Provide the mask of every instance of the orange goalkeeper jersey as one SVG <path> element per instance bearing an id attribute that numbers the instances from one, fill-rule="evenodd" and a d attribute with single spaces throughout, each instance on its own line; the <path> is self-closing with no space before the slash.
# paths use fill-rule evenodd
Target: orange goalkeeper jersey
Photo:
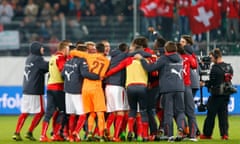
<path id="1" fill-rule="evenodd" d="M 108 69 L 110 62 L 103 54 L 96 53 L 92 54 L 88 54 L 84 52 L 74 51 L 70 52 L 71 56 L 76 56 L 85 58 L 88 64 L 89 70 L 91 72 L 97 74 L 101 77 L 104 77 L 105 74 Z M 102 81 L 100 80 L 92 80 L 85 78 L 83 83 L 83 89 L 87 88 L 88 89 L 94 86 L 98 86 L 96 87 L 102 86 Z"/>

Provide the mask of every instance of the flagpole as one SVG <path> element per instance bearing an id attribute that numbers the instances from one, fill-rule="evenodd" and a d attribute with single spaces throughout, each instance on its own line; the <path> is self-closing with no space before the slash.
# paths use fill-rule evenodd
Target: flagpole
<path id="1" fill-rule="evenodd" d="M 207 51 L 206 52 L 208 53 L 206 53 L 208 56 L 210 49 L 210 32 L 208 31 L 206 32 L 207 46 Z"/>
<path id="2" fill-rule="evenodd" d="M 137 0 L 133 0 L 133 8 L 134 6 L 133 11 L 133 38 L 135 38 L 137 34 Z"/>

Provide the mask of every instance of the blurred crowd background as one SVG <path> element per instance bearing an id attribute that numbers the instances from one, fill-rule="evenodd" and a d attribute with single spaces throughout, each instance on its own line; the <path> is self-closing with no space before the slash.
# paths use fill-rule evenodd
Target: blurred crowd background
<path id="1" fill-rule="evenodd" d="M 153 41 L 146 22 L 146 18 L 144 14 L 140 9 L 140 5 L 143 0 L 1 0 L 0 9 L 0 31 L 6 31 L 11 30 L 18 31 L 20 44 L 18 49 L 8 49 L 0 46 L 0 56 L 24 56 L 28 54 L 28 47 L 29 43 L 36 40 L 42 42 L 48 48 L 47 55 L 50 55 L 56 51 L 57 44 L 60 40 L 67 39 L 71 40 L 74 43 L 79 40 L 86 41 L 90 40 L 96 42 L 102 40 L 108 40 L 111 44 L 111 48 L 116 47 L 121 42 L 129 43 L 136 36 L 140 35 L 148 37 L 150 42 Z M 220 27 L 211 31 L 210 32 L 210 46 L 222 48 L 225 55 L 240 55 L 240 50 L 239 29 L 240 31 L 239 17 L 237 22 L 237 26 L 233 24 L 229 26 L 227 22 L 229 18 L 227 14 L 228 8 L 223 8 L 225 2 L 234 2 L 239 12 L 238 16 L 240 17 L 240 12 L 239 8 L 240 2 L 239 0 L 218 0 L 219 6 L 221 7 L 222 23 Z M 182 21 L 181 13 L 179 13 L 180 5 L 190 6 L 196 4 L 199 0 L 158 0 L 172 6 L 172 16 L 166 19 L 162 16 L 155 15 L 152 19 L 154 29 L 161 35 L 168 40 L 178 41 L 181 34 L 191 34 L 188 21 L 184 23 L 179 23 Z M 193 35 L 195 42 L 195 49 L 198 53 L 206 48 L 206 35 L 204 32 L 203 34 Z M 136 32 L 134 34 L 134 28 L 136 28 Z M 227 36 L 227 32 L 231 36 Z M 137 8 L 135 12 L 134 7 Z M 136 25 L 133 24 L 135 20 Z"/>

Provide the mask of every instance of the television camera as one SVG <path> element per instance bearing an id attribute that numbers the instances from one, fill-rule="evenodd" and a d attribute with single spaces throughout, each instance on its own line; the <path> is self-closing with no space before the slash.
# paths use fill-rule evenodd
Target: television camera
<path id="1" fill-rule="evenodd" d="M 200 57 L 199 61 L 200 73 L 200 81 L 202 81 L 207 82 L 205 81 L 209 80 L 210 67 L 211 63 L 211 58 L 208 56 L 202 56 L 204 57 Z M 200 99 L 195 101 L 195 103 L 197 106 L 198 112 L 205 112 L 207 109 L 207 105 L 203 103 L 203 88 L 204 87 L 200 86 Z"/>

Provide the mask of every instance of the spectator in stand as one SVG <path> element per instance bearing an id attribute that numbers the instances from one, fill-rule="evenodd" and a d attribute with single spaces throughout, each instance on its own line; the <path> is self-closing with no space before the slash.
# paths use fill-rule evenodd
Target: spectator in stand
<path id="1" fill-rule="evenodd" d="M 88 4 L 87 7 L 86 11 L 85 12 L 85 16 L 97 16 L 96 6 L 95 3 L 92 2 Z"/>
<path id="2" fill-rule="evenodd" d="M 140 7 L 141 12 L 142 10 L 143 16 L 143 26 L 142 30 L 144 34 L 144 35 L 148 35 L 148 28 L 150 27 L 154 27 L 152 28 L 156 29 L 156 22 L 157 14 L 158 0 L 141 0 Z"/>
<path id="3" fill-rule="evenodd" d="M 24 10 L 22 6 L 22 5 L 17 4 L 15 9 L 14 10 L 14 15 L 13 20 L 17 20 L 18 22 L 18 20 L 22 21 L 24 17 Z"/>
<path id="4" fill-rule="evenodd" d="M 67 15 L 69 10 L 68 5 L 68 0 L 60 0 L 59 4 L 60 2 L 60 11 L 64 13 L 66 15 Z"/>
<path id="5" fill-rule="evenodd" d="M 12 0 L 11 4 L 13 8 L 14 11 L 14 15 L 13 20 L 17 20 L 22 21 L 22 20 L 24 16 L 24 12 L 23 5 L 21 4 L 22 3 L 17 0 Z"/>
<path id="6" fill-rule="evenodd" d="M 240 2 L 237 0 L 227 0 L 227 37 L 228 41 L 232 41 L 234 40 L 232 36 L 232 31 L 233 31 L 235 36 L 235 40 L 240 40 L 239 25 L 240 9 L 239 11 L 240 7 Z"/>
<path id="7" fill-rule="evenodd" d="M 43 9 L 41 10 L 40 19 L 42 22 L 45 22 L 53 17 L 54 12 L 49 2 L 45 2 L 44 5 Z"/>
<path id="8" fill-rule="evenodd" d="M 129 34 L 131 26 L 127 22 L 124 15 L 121 13 L 120 12 L 117 16 L 117 20 L 113 25 L 113 41 L 120 42 L 124 42 L 128 41 L 129 37 Z"/>
<path id="9" fill-rule="evenodd" d="M 68 21 L 68 28 L 70 29 L 67 29 L 67 35 L 68 39 L 71 39 L 72 41 L 76 41 L 80 39 L 82 40 L 86 40 L 89 33 L 87 26 L 83 24 L 80 20 L 80 17 L 79 19 L 74 18 Z"/>
<path id="10" fill-rule="evenodd" d="M 24 13 L 26 17 L 27 16 L 28 17 L 30 21 L 35 22 L 39 11 L 38 5 L 35 4 L 33 0 L 28 0 L 28 3 L 25 7 Z"/>
<path id="11" fill-rule="evenodd" d="M 73 17 L 77 17 L 75 18 L 79 20 L 81 19 L 83 14 L 84 14 L 84 10 L 82 5 L 81 2 L 82 1 L 75 1 L 75 6 L 73 10 L 69 11 L 69 15 Z"/>
<path id="12" fill-rule="evenodd" d="M 12 138 L 17 141 L 22 141 L 22 139 L 20 135 L 20 132 L 23 126 L 25 121 L 29 115 L 30 114 L 35 114 L 32 121 L 27 133 L 26 132 L 25 138 L 26 138 L 32 141 L 36 141 L 36 140 L 33 136 L 33 130 L 36 128 L 44 114 L 44 86 L 45 82 L 44 81 L 45 75 L 48 71 L 48 62 L 43 59 L 44 49 L 42 45 L 38 42 L 33 42 L 30 46 L 30 53 L 26 60 L 25 65 L 24 77 L 23 84 L 23 96 L 21 106 L 21 113 L 19 116 L 16 128 L 16 130 Z"/>
<path id="13" fill-rule="evenodd" d="M 60 8 L 60 4 L 58 3 L 54 3 L 53 8 L 53 15 L 59 15 L 61 13 Z"/>
<path id="14" fill-rule="evenodd" d="M 52 35 L 49 41 L 49 45 L 51 45 L 49 47 L 50 51 L 50 55 L 55 54 L 57 50 L 57 45 L 59 42 L 59 41 L 56 36 L 53 35 L 53 37 Z"/>
<path id="15" fill-rule="evenodd" d="M 158 7 L 158 10 L 157 10 L 159 17 L 160 15 L 161 21 L 161 25 L 160 23 L 161 29 L 162 36 L 168 40 L 171 40 L 172 39 L 173 29 L 173 23 L 174 9 L 173 11 L 174 7 L 174 0 L 160 0 Z"/>
<path id="16" fill-rule="evenodd" d="M 2 0 L 0 7 L 0 23 L 3 24 L 7 24 L 11 23 L 12 19 L 13 15 L 14 17 L 14 12 L 12 7 L 11 6 L 8 2 L 7 0 Z"/>
<path id="17" fill-rule="evenodd" d="M 41 24 L 39 32 L 39 37 L 40 35 L 43 39 L 49 41 L 47 40 L 51 40 L 50 39 L 53 34 L 53 28 L 51 19 L 47 19 L 46 21 Z"/>
<path id="18" fill-rule="evenodd" d="M 53 33 L 56 37 L 57 36 L 58 39 L 61 39 L 63 37 L 59 34 L 59 30 L 60 30 L 62 25 L 62 21 L 66 20 L 65 19 L 65 16 L 63 12 L 61 12 L 57 15 L 54 15 L 52 19 L 52 25 Z"/>
<path id="19" fill-rule="evenodd" d="M 101 1 L 96 1 L 96 5 L 97 11 L 99 15 L 108 15 L 108 16 L 112 14 L 113 14 L 113 6 L 111 1 L 107 0 L 99 0 Z"/>
<path id="20" fill-rule="evenodd" d="M 93 25 L 92 25 L 93 27 L 89 29 L 90 31 L 90 37 L 91 37 L 93 41 L 99 41 L 105 39 L 110 40 L 112 35 L 111 36 L 111 31 L 112 31 L 111 27 L 109 23 L 109 20 L 107 15 L 102 14 L 100 17 L 99 22 L 97 22 Z"/>
<path id="21" fill-rule="evenodd" d="M 191 0 L 177 0 L 177 2 L 178 14 L 179 17 L 178 18 L 179 29 L 180 35 L 185 34 L 189 34 L 189 21 L 187 16 L 188 8 L 191 4 Z"/>
<path id="22" fill-rule="evenodd" d="M 34 30 L 37 30 L 36 24 L 32 21 L 31 22 L 30 17 L 26 16 L 25 16 L 23 20 L 20 24 L 20 29 L 19 31 L 21 36 L 20 39 L 25 42 L 30 40 L 32 35 L 34 32 Z"/>

